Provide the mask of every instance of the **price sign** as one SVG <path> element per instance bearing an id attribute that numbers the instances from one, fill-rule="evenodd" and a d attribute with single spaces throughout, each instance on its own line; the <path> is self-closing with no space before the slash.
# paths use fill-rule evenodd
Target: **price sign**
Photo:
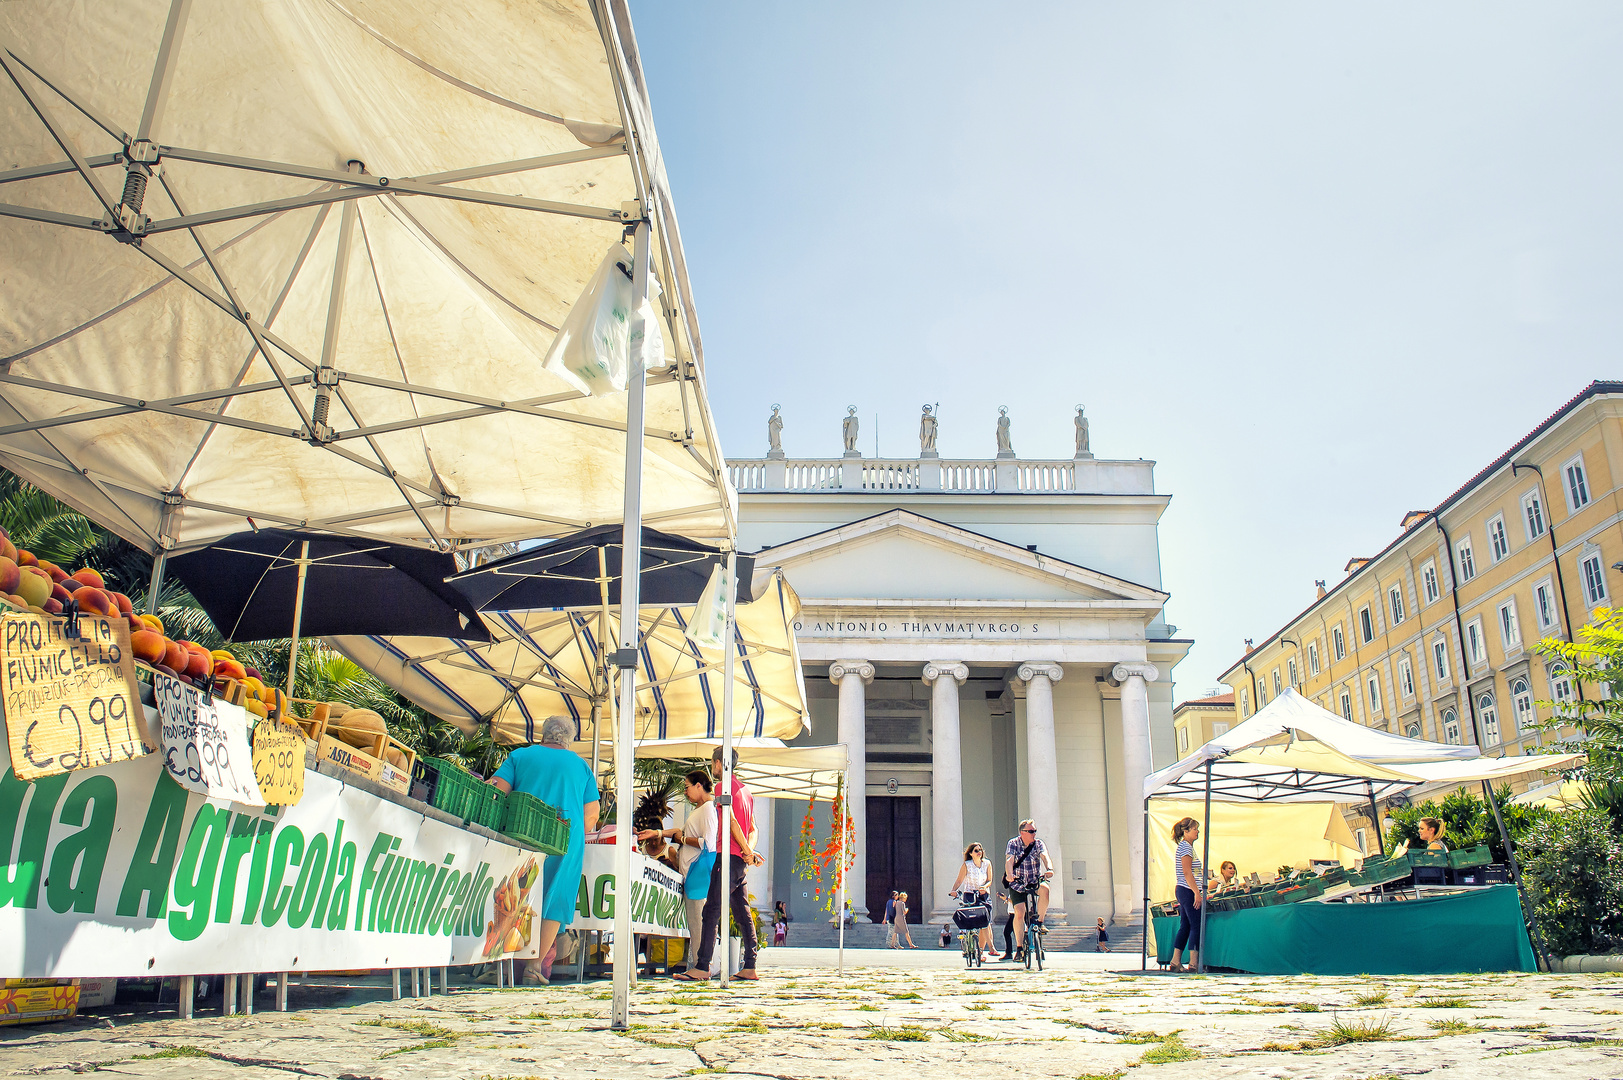
<path id="1" fill-rule="evenodd" d="M 194 688 L 159 673 L 153 677 L 165 770 L 181 786 L 209 797 L 254 806 L 267 805 L 255 780 L 252 755 L 247 742 L 247 713 L 241 707 L 209 699 Z"/>
<path id="2" fill-rule="evenodd" d="M 253 734 L 252 762 L 257 785 L 267 805 L 295 805 L 301 800 L 304 789 L 306 744 L 302 729 L 292 721 L 266 719 L 258 721 Z"/>
<path id="3" fill-rule="evenodd" d="M 146 730 L 126 620 L 80 616 L 80 639 L 65 637 L 66 619 L 10 612 L 0 618 L 0 697 L 14 772 L 23 781 L 79 769 L 101 767 L 153 753 L 157 742 Z"/>

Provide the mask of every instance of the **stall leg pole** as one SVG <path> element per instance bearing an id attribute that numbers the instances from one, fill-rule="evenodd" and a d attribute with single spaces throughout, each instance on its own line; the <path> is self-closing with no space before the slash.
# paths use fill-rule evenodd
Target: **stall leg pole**
<path id="1" fill-rule="evenodd" d="M 727 554 L 726 583 L 726 609 L 723 662 L 723 716 L 722 781 L 717 801 L 722 807 L 718 840 L 720 864 L 721 908 L 720 923 L 723 961 L 720 973 L 720 986 L 728 987 L 733 960 L 731 935 L 728 931 L 730 904 L 730 887 L 733 810 L 732 806 L 733 774 L 734 684 L 736 572 L 736 549 Z"/>
<path id="2" fill-rule="evenodd" d="M 1378 854 L 1384 857 L 1384 841 L 1378 805 L 1373 790 L 1373 782 L 1367 782 L 1368 799 Z"/>
<path id="3" fill-rule="evenodd" d="M 442 966 L 440 969 L 440 979 L 442 994 L 449 996 L 450 988 L 448 966 Z"/>
<path id="4" fill-rule="evenodd" d="M 186 1020 L 192 1019 L 194 1014 L 194 997 L 195 989 L 194 976 L 186 975 L 180 977 L 178 1005 L 180 1018 Z"/>
<path id="5" fill-rule="evenodd" d="M 1207 967 L 1207 958 L 1209 951 L 1209 943 L 1206 938 L 1207 916 L 1209 910 L 1208 869 L 1210 857 L 1212 782 L 1212 763 L 1209 759 L 1206 764 L 1204 821 L 1202 831 L 1204 840 L 1200 887 L 1201 905 L 1199 915 L 1200 940 L 1199 944 L 1200 960 L 1197 973 L 1204 974 Z"/>
<path id="6" fill-rule="evenodd" d="M 275 998 L 275 1009 L 279 1012 L 288 1012 L 288 986 L 289 972 L 283 971 L 277 974 L 277 988 Z"/>
<path id="7" fill-rule="evenodd" d="M 1544 945 L 1537 923 L 1537 904 L 1526 891 L 1513 843 L 1505 826 L 1490 781 L 1483 779 L 1482 784 L 1486 800 L 1492 812 L 1507 855 L 1507 859 L 1513 882 L 1517 888 L 1530 934 L 1538 956 L 1542 962 L 1546 971 L 1554 970 Z"/>
<path id="8" fill-rule="evenodd" d="M 255 973 L 248 973 L 240 976 L 241 983 L 239 994 L 242 1004 L 242 1011 L 244 1015 L 254 1015 L 254 993 L 256 977 Z"/>
<path id="9" fill-rule="evenodd" d="M 225 975 L 222 980 L 222 1015 L 227 1017 L 237 1015 L 237 999 L 238 977 L 234 975 Z"/>
<path id="10" fill-rule="evenodd" d="M 401 989 L 400 970 L 397 968 L 391 970 L 391 1000 L 400 1000 L 402 996 Z"/>
<path id="11" fill-rule="evenodd" d="M 309 542 L 304 540 L 301 544 L 301 555 L 297 562 L 298 568 L 289 662 L 289 668 L 286 693 L 289 699 L 293 698 L 295 685 L 296 667 L 302 618 L 302 611 L 307 573 L 309 565 Z"/>
<path id="12" fill-rule="evenodd" d="M 1150 939 L 1150 892 L 1148 880 L 1148 851 L 1149 827 L 1148 798 L 1143 799 L 1143 836 L 1142 877 L 1144 894 L 1142 898 L 1141 971 L 1147 970 L 1148 952 L 1148 943 Z"/>

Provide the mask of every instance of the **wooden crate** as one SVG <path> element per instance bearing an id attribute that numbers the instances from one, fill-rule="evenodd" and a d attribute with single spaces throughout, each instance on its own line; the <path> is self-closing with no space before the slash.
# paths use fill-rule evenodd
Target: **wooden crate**
<path id="1" fill-rule="evenodd" d="M 409 793 L 409 773 L 404 776 L 387 763 L 328 734 L 324 734 L 318 745 L 318 760 L 330 762 L 404 794 Z"/>
<path id="2" fill-rule="evenodd" d="M 247 684 L 239 680 L 228 678 L 215 682 L 214 695 L 232 705 L 243 706 L 251 691 Z"/>

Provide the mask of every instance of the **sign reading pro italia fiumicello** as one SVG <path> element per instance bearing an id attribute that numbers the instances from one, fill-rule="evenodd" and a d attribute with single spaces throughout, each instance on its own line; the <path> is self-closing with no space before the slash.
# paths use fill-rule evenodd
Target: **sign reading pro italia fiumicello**
<path id="1" fill-rule="evenodd" d="M 533 945 L 509 952 L 486 938 L 494 917 L 493 890 L 516 872 L 522 874 L 533 853 L 467 832 L 312 771 L 306 773 L 303 797 L 293 806 L 247 807 L 184 790 L 168 776 L 158 755 L 24 782 L 15 777 L 7 754 L 0 771 L 0 838 L 7 856 L 0 888 L 0 977 L 103 977 L 466 964 L 501 956 L 534 956 Z M 535 881 L 529 903 L 540 908 L 540 881 Z"/>

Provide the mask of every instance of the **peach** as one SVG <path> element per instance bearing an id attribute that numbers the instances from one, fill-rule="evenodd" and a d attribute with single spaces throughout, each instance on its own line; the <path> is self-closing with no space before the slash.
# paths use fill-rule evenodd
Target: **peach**
<path id="1" fill-rule="evenodd" d="M 30 567 L 22 570 L 16 594 L 24 599 L 28 607 L 42 607 L 45 600 L 51 598 L 51 584 L 49 576 L 36 568 Z"/>
<path id="2" fill-rule="evenodd" d="M 127 595 L 117 592 L 109 591 L 110 597 L 116 602 L 118 611 L 126 618 L 134 616 L 133 603 Z"/>
<path id="3" fill-rule="evenodd" d="M 19 549 L 15 561 L 20 565 L 39 565 L 39 559 L 32 553 L 24 549 Z"/>
<path id="4" fill-rule="evenodd" d="M 73 598 L 83 613 L 96 615 L 107 616 L 112 614 L 113 602 L 102 589 L 87 585 L 83 585 L 73 591 Z"/>
<path id="5" fill-rule="evenodd" d="M 63 605 L 56 598 L 48 598 L 43 605 L 45 612 L 52 615 L 60 615 L 63 611 Z"/>
<path id="6" fill-rule="evenodd" d="M 53 582 L 60 583 L 65 582 L 70 576 L 58 566 L 43 560 L 38 563 L 38 567 L 46 572 Z"/>
<path id="7" fill-rule="evenodd" d="M 192 650 L 188 648 L 184 674 L 194 679 L 205 679 L 210 676 L 213 664 L 212 659 L 207 652 L 200 649 Z"/>
<path id="8" fill-rule="evenodd" d="M 218 678 L 227 678 L 240 681 L 246 679 L 246 670 L 237 660 L 229 658 L 216 658 L 214 674 Z"/>
<path id="9" fill-rule="evenodd" d="M 86 567 L 76 571 L 72 576 L 83 584 L 99 589 L 105 589 L 105 583 L 101 575 L 94 569 Z"/>
<path id="10" fill-rule="evenodd" d="M 59 584 L 53 583 L 52 587 L 51 596 L 55 599 L 64 604 L 73 597 L 70 590 Z"/>
<path id="11" fill-rule="evenodd" d="M 178 673 L 186 667 L 189 654 L 180 644 L 170 639 L 164 638 L 165 652 L 163 662 L 164 666 Z"/>
<path id="12" fill-rule="evenodd" d="M 19 595 L 13 593 L 5 596 L 6 601 L 19 608 L 25 608 L 28 606 L 25 599 Z"/>
<path id="13" fill-rule="evenodd" d="M 165 633 L 165 628 L 161 618 L 154 614 L 141 614 L 139 617 L 141 621 L 161 635 Z"/>
<path id="14" fill-rule="evenodd" d="M 16 591 L 20 582 L 21 568 L 11 559 L 0 556 L 0 593 L 10 594 Z"/>
<path id="15" fill-rule="evenodd" d="M 131 616 L 126 619 L 131 633 L 139 632 L 149 629 L 145 623 L 140 621 L 137 617 Z"/>
<path id="16" fill-rule="evenodd" d="M 261 680 L 263 677 L 261 673 L 257 668 L 251 667 L 245 667 L 246 675 L 249 678 L 257 680 Z"/>
<path id="17" fill-rule="evenodd" d="M 164 639 L 161 635 L 149 629 L 144 629 L 131 634 L 131 648 L 136 657 L 150 665 L 157 666 L 165 660 L 167 650 Z"/>
<path id="18" fill-rule="evenodd" d="M 16 561 L 19 553 L 17 548 L 3 529 L 0 529 L 0 557 L 7 558 Z"/>

